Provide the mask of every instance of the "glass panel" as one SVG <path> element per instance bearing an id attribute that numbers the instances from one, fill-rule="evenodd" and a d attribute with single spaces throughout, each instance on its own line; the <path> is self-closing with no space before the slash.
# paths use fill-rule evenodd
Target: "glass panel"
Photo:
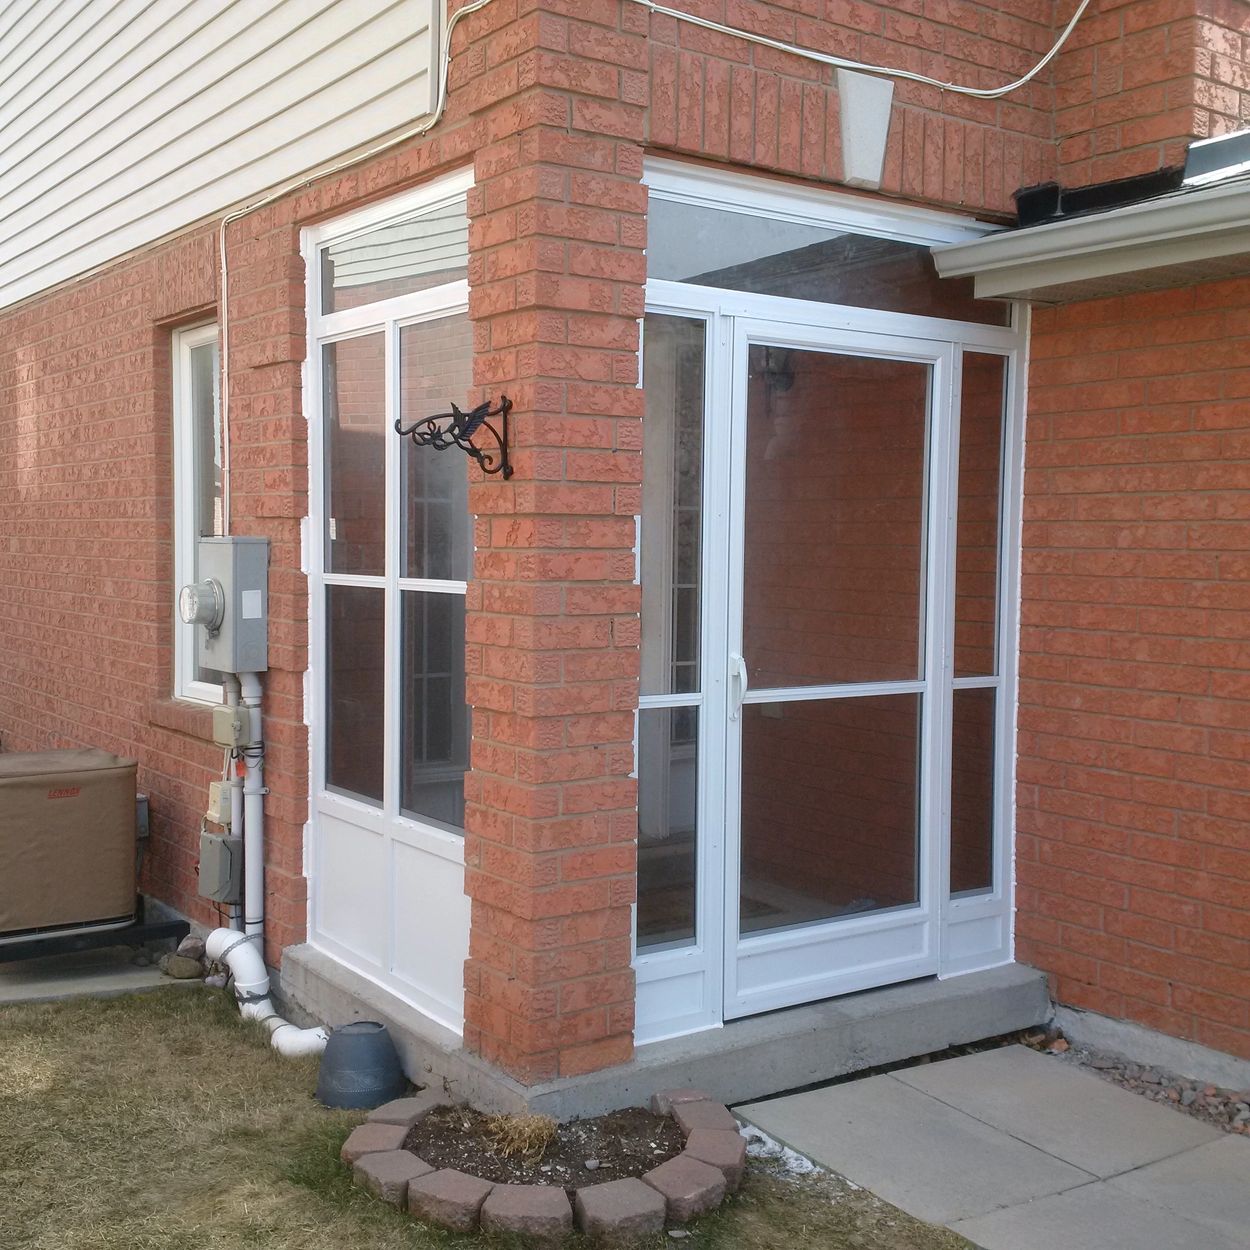
<path id="1" fill-rule="evenodd" d="M 385 462 L 387 429 L 385 407 L 385 335 L 378 333 L 327 344 L 323 349 L 324 416 L 326 433 L 327 526 L 326 543 L 326 567 L 329 572 L 380 575 L 385 572 Z"/>
<path id="2" fill-rule="evenodd" d="M 459 828 L 464 821 L 464 776 L 469 760 L 469 712 L 465 702 L 465 598 L 457 593 L 402 591 L 401 726 L 401 810 L 409 816 Z"/>
<path id="3" fill-rule="evenodd" d="M 740 932 L 748 934 L 915 904 L 919 900 L 918 830 L 920 698 L 918 694 L 745 705 L 743 709 Z"/>
<path id="4" fill-rule="evenodd" d="M 698 770 L 697 745 L 698 709 L 692 708 L 641 710 L 638 719 L 638 870 L 637 945 L 639 949 L 691 944 L 696 936 L 696 833 Z"/>
<path id="5" fill-rule="evenodd" d="M 653 195 L 649 206 L 647 252 L 649 277 L 777 296 L 1001 326 L 1010 325 L 1010 305 L 1004 301 L 974 299 L 972 278 L 940 279 L 928 246 L 850 233 L 833 228 L 787 222 L 757 215 L 675 202 Z"/>
<path id="6" fill-rule="evenodd" d="M 956 676 L 994 675 L 997 671 L 997 610 L 1000 557 L 1000 508 L 1007 360 L 1001 356 L 969 352 L 964 354 L 960 425 L 955 608 L 954 671 Z"/>
<path id="7" fill-rule="evenodd" d="M 193 523 L 196 537 L 215 537 L 223 534 L 223 501 L 219 351 L 217 343 L 206 343 L 189 349 L 191 405 L 190 422 L 195 490 Z M 224 676 L 219 672 L 196 663 L 193 680 L 220 685 Z M 198 567 L 194 572 L 198 579 Z"/>
<path id="8" fill-rule="evenodd" d="M 325 771 L 327 787 L 379 805 L 383 796 L 384 749 L 384 666 L 385 592 L 382 588 L 326 585 L 327 646 L 326 707 L 327 725 Z"/>
<path id="9" fill-rule="evenodd" d="M 752 688 L 913 679 L 922 675 L 922 575 L 924 540 L 926 439 L 930 372 L 929 365 L 754 344 L 749 358 L 743 625 L 744 649 Z"/>
<path id="10" fill-rule="evenodd" d="M 341 311 L 467 278 L 468 224 L 465 199 L 460 199 L 450 204 L 432 208 L 402 222 L 388 225 L 321 249 L 322 310 L 326 313 Z"/>
<path id="11" fill-rule="evenodd" d="M 403 481 L 401 495 L 406 507 L 403 566 L 407 577 L 466 581 L 469 577 L 470 523 L 467 499 L 467 457 L 455 448 L 442 452 L 429 447 L 418 447 L 405 438 L 401 454 Z M 466 313 L 403 327 L 400 332 L 401 418 L 406 423 L 449 409 L 452 402 L 463 408 L 468 404 L 472 386 L 472 327 Z"/>
<path id="12" fill-rule="evenodd" d="M 994 777 L 996 689 L 992 688 L 956 689 L 953 693 L 952 727 L 951 831 L 950 887 L 952 894 L 989 891 L 993 884 Z"/>
<path id="13" fill-rule="evenodd" d="M 701 570 L 702 449 L 704 407 L 705 327 L 704 321 L 648 313 L 644 326 L 644 383 L 646 400 L 643 446 L 643 495 L 640 562 L 642 591 L 642 694 L 694 692 L 699 689 Z"/>

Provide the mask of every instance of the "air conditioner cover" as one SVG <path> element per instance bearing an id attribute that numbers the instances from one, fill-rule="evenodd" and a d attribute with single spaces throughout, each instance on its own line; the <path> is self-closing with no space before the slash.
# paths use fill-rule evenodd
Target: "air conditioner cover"
<path id="1" fill-rule="evenodd" d="M 0 753 L 0 939 L 26 931 L 71 929 L 132 918 L 135 910 L 135 823 L 136 763 L 94 748 L 27 753 Z"/>

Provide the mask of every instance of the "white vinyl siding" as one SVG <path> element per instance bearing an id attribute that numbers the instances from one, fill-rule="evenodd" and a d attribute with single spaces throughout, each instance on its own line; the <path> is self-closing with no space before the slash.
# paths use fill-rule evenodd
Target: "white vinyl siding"
<path id="1" fill-rule="evenodd" d="M 0 7 L 0 308 L 233 206 L 414 122 L 431 110 L 437 77 L 434 61 L 442 5 L 435 0 L 13 0 Z"/>

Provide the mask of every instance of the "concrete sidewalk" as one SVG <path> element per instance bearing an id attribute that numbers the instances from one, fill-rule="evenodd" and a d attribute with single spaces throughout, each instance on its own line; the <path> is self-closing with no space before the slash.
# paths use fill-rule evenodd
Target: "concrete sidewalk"
<path id="1" fill-rule="evenodd" d="M 951 1227 L 985 1250 L 1035 1250 L 1048 1245 L 1080 1250 L 1244 1250 L 1250 1243 L 1250 1138 L 1226 1134 L 1194 1118 L 1142 1098 L 1079 1069 L 1022 1046 L 1011 1046 L 737 1108 L 737 1114 L 779 1141 L 917 1217 Z"/>

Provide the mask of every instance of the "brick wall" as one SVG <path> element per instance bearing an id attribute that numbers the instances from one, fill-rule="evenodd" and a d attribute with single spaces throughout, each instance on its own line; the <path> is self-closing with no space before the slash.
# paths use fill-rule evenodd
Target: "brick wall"
<path id="1" fill-rule="evenodd" d="M 1182 163 L 1188 142 L 1243 128 L 1250 119 L 1250 81 L 1246 41 L 1250 34 L 1250 8 L 1241 0 L 1098 0 L 1081 20 L 1055 65 L 1055 136 L 1058 142 L 1059 175 L 1067 185 L 1083 185 L 1139 174 Z"/>
<path id="2" fill-rule="evenodd" d="M 1244 279 L 1068 306 L 1035 314 L 1026 479 L 1018 798 L 1019 957 L 1051 972 L 1056 998 L 1250 1058 L 1250 651 L 1246 642 L 1250 587 L 1250 283 Z"/>

